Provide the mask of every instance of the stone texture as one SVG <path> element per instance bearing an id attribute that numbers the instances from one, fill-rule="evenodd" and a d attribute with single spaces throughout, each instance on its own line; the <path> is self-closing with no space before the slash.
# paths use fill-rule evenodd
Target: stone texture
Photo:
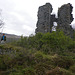
<path id="1" fill-rule="evenodd" d="M 52 5 L 50 3 L 46 3 L 45 5 L 39 7 L 38 14 L 38 19 L 37 26 L 36 33 L 38 32 L 47 33 L 45 32 L 50 32 L 50 26 L 51 18 L 50 20 L 52 9 L 53 11 Z"/>
<path id="2" fill-rule="evenodd" d="M 58 10 L 58 23 L 57 21 L 58 24 L 57 29 L 58 29 L 62 30 L 65 34 L 71 36 L 69 37 L 73 37 L 74 30 L 73 29 L 70 24 L 71 24 L 72 20 L 73 22 L 72 10 L 73 8 L 71 4 L 69 3 L 67 4 L 65 4 L 61 6 Z"/>
<path id="3" fill-rule="evenodd" d="M 58 18 L 55 18 L 55 14 L 51 14 L 53 9 L 51 4 L 50 3 L 46 3 L 45 5 L 39 7 L 38 14 L 38 19 L 36 27 L 37 26 L 35 33 L 36 31 L 36 33 L 40 32 L 44 33 L 48 32 L 52 32 L 52 27 L 54 26 L 54 22 L 58 22 L 57 23 L 56 31 L 57 29 L 61 30 L 67 35 L 71 37 L 73 37 L 74 30 L 73 29 L 70 24 L 71 24 L 72 20 L 73 22 L 72 10 L 73 8 L 71 4 L 70 3 L 62 5 L 58 10 Z"/>

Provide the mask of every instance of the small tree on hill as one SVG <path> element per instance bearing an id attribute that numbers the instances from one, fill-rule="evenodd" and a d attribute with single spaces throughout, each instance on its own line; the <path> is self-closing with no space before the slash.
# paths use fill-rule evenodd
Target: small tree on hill
<path id="1" fill-rule="evenodd" d="M 0 28 L 2 28 L 4 24 L 2 17 L 2 13 L 1 15 L 2 10 L 0 8 Z"/>

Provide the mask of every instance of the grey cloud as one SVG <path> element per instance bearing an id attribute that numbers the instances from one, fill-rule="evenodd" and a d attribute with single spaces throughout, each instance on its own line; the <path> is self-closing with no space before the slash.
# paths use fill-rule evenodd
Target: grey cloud
<path id="1" fill-rule="evenodd" d="M 8 12 L 7 11 L 5 19 L 6 25 L 5 25 L 7 29 L 8 29 L 8 28 L 12 30 L 12 29 L 17 32 L 25 35 L 28 35 L 35 32 L 35 26 L 36 28 L 35 21 L 29 16 L 30 15 L 24 12 L 14 12 L 13 10 L 13 12 L 19 14 L 22 18 L 23 16 L 24 21 L 20 20 L 18 17 L 13 14 L 9 14 L 12 12 Z M 30 32 L 27 28 L 27 30 L 23 28 L 23 25 L 31 27 L 33 30 Z"/>
<path id="2" fill-rule="evenodd" d="M 36 8 L 35 7 L 37 7 L 38 8 L 41 3 L 38 2 L 38 1 L 34 1 L 34 4 L 37 2 L 38 2 L 38 6 L 35 5 L 35 6 L 33 4 L 30 4 L 33 5 L 33 6 L 30 7 L 30 6 L 27 9 L 30 9 L 28 11 L 24 10 L 24 8 L 22 10 L 19 10 L 19 7 L 17 5 L 18 9 L 15 9 L 16 6 L 16 3 L 14 3 L 16 0 L 13 1 L 13 0 L 0 0 L 0 7 L 2 9 L 2 14 L 4 19 L 4 22 L 5 22 L 5 31 L 7 28 L 8 32 L 11 32 L 9 31 L 10 30 L 14 31 L 14 33 L 16 33 L 17 34 L 18 33 L 19 34 L 29 35 L 35 32 L 35 28 L 36 28 L 36 18 L 37 18 L 37 11 L 39 10 L 37 9 L 37 11 L 35 10 Z M 27 26 L 32 29 L 31 30 L 28 29 L 26 29 L 27 27 L 26 26 Z M 72 26 L 75 27 L 75 24 L 73 24 Z M 26 27 L 26 28 L 23 28 L 23 26 Z M 34 7 L 35 9 L 33 9 Z M 25 1 L 23 0 L 25 2 Z M 33 2 L 31 1 L 33 3 Z M 35 13 L 36 12 L 36 14 Z M 36 17 L 35 16 L 36 15 Z M 16 32 L 18 32 L 16 33 Z M 18 0 L 17 1 L 18 1 Z M 21 0 L 20 0 L 21 1 Z M 42 1 L 41 1 L 42 2 Z M 45 2 L 45 1 L 44 1 Z M 43 4 L 43 3 L 42 4 Z M 26 6 L 25 6 L 26 7 Z M 54 7 L 55 8 L 55 7 Z M 21 8 L 20 8 L 21 9 Z M 35 15 L 34 15 L 35 14 Z M 74 16 L 75 16 L 75 15 Z"/>

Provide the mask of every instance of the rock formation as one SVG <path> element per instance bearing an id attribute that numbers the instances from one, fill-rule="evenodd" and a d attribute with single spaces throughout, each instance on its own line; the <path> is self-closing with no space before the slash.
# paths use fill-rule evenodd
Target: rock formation
<path id="1" fill-rule="evenodd" d="M 50 26 L 51 20 L 51 13 L 53 9 L 51 4 L 49 3 L 45 3 L 47 4 L 39 7 L 38 15 L 38 19 L 37 26 L 36 33 L 38 32 L 47 33 L 45 32 L 50 32 L 50 30 L 52 26 L 51 24 Z"/>
<path id="2" fill-rule="evenodd" d="M 73 37 L 73 33 L 74 31 L 70 24 L 71 24 L 72 20 L 73 22 L 72 10 L 73 8 L 71 4 L 70 3 L 62 5 L 58 10 L 58 18 L 55 18 L 55 14 L 51 14 L 53 9 L 51 4 L 50 3 L 46 3 L 45 5 L 39 7 L 38 14 L 38 18 L 36 32 L 35 30 L 36 33 L 40 32 L 44 33 L 48 32 L 52 32 L 52 27 L 55 25 L 52 23 L 57 22 L 57 28 L 56 29 L 62 30 L 65 34 L 71 36 L 69 37 Z"/>
<path id="3" fill-rule="evenodd" d="M 58 29 L 62 30 L 65 34 L 71 36 L 69 37 L 73 37 L 73 33 L 74 31 L 70 24 L 71 24 L 72 20 L 73 22 L 72 10 L 73 8 L 71 4 L 69 2 L 68 4 L 62 5 L 58 10 L 58 23 L 57 21 L 58 24 L 57 29 Z"/>

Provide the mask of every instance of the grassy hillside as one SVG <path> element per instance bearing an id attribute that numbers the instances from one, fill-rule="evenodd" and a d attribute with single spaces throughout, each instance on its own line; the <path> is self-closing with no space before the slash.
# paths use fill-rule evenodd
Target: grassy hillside
<path id="1" fill-rule="evenodd" d="M 75 75 L 75 40 L 70 38 L 70 37 L 64 35 L 64 33 L 62 31 L 58 32 L 59 31 L 50 33 L 42 34 L 44 33 L 39 33 L 34 36 L 24 37 L 22 35 L 20 40 L 19 41 L 15 42 L 14 42 L 7 44 L 0 45 L 0 49 L 2 52 L 2 54 L 0 54 L 0 75 Z"/>

